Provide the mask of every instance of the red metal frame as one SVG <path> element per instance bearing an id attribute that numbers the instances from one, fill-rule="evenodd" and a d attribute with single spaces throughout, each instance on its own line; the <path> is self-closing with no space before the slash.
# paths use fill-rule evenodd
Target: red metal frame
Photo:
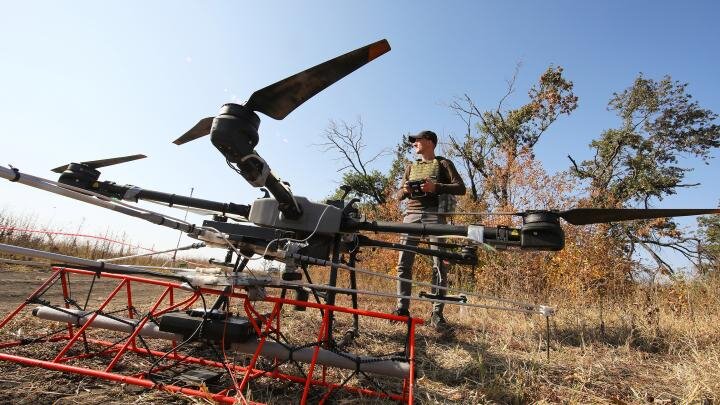
<path id="1" fill-rule="evenodd" d="M 28 343 L 20 340 L 0 342 L 0 360 L 92 377 L 211 399 L 223 403 L 248 403 L 242 395 L 230 396 L 231 392 L 242 393 L 253 380 L 260 378 L 272 378 L 295 382 L 304 386 L 300 403 L 307 404 L 310 387 L 323 387 L 328 390 L 319 402 L 324 403 L 335 390 L 341 389 L 358 395 L 391 399 L 409 403 L 413 403 L 415 341 L 414 336 L 416 325 L 422 323 L 421 319 L 404 317 L 395 315 L 275 297 L 266 297 L 263 301 L 273 304 L 269 315 L 264 316 L 259 313 L 245 294 L 237 293 L 225 294 L 219 290 L 204 288 L 191 291 L 177 283 L 126 275 L 103 273 L 60 267 L 55 267 L 51 276 L 21 304 L 7 315 L 0 323 L 0 331 L 25 309 L 32 299 L 42 293 L 60 279 L 65 308 L 69 308 L 70 288 L 68 275 L 95 276 L 118 281 L 117 285 L 106 297 L 97 309 L 101 311 L 112 303 L 118 304 L 117 294 L 124 289 L 129 318 L 133 318 L 134 298 L 132 286 L 138 284 L 158 286 L 159 292 L 148 312 L 149 316 L 156 317 L 177 309 L 186 309 L 197 302 L 200 296 L 214 296 L 223 295 L 242 300 L 246 315 L 260 337 L 258 347 L 247 367 L 234 364 L 229 364 L 203 358 L 182 355 L 177 350 L 176 342 L 172 342 L 172 350 L 168 353 L 138 345 L 137 340 L 141 329 L 150 318 L 146 315 L 131 334 L 119 343 L 89 337 L 86 333 L 92 320 L 96 318 L 99 312 L 92 313 L 89 321 L 78 327 L 69 322 L 63 331 L 39 340 L 34 344 L 67 341 L 51 361 L 8 353 L 13 349 Z M 329 335 L 330 312 L 354 314 L 361 316 L 409 323 L 407 345 L 409 376 L 403 381 L 401 393 L 388 393 L 337 383 L 328 377 L 329 366 L 321 365 L 321 376 L 315 377 L 320 347 Z M 306 377 L 282 373 L 277 368 L 267 371 L 255 368 L 268 335 L 280 336 L 281 310 L 285 304 L 320 310 L 323 314 L 312 359 L 309 364 Z M 166 359 L 184 364 L 232 370 L 234 384 L 216 392 L 171 385 L 161 385 L 154 382 L 144 373 L 124 374 L 114 370 L 127 353 L 156 357 L 164 355 Z M 105 348 L 97 353 L 68 354 L 78 341 L 98 345 Z M 82 364 L 84 360 L 107 355 L 111 360 L 101 369 Z M 158 366 L 151 371 L 156 373 L 168 368 Z M 239 383 L 235 379 L 235 374 L 243 376 Z M 181 292 L 188 297 L 178 301 Z"/>

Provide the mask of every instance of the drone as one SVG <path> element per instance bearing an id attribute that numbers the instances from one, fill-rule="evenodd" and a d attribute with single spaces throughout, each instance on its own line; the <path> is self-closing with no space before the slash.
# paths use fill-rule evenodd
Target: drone
<path id="1" fill-rule="evenodd" d="M 205 117 L 173 142 L 178 146 L 207 136 L 232 169 L 251 185 L 264 191 L 266 195 L 247 204 L 214 201 L 100 180 L 101 168 L 147 157 L 141 154 L 61 165 L 52 171 L 60 175 L 56 182 L 20 172 L 17 168 L 0 166 L 0 177 L 116 211 L 182 232 L 206 245 L 228 249 L 225 259 L 211 262 L 219 267 L 208 269 L 175 269 L 170 273 L 0 244 L 0 252 L 45 259 L 58 264 L 52 276 L 66 284 L 69 277 L 111 277 L 129 283 L 145 282 L 168 289 L 146 315 L 121 318 L 109 315 L 104 308 L 94 311 L 69 305 L 72 299 L 64 289 L 65 303 L 55 306 L 40 298 L 51 284 L 50 279 L 0 324 L 0 330 L 29 303 L 39 304 L 32 313 L 39 318 L 67 324 L 64 337 L 70 347 L 91 329 L 100 328 L 128 334 L 123 350 L 148 355 L 154 362 L 149 372 L 126 376 L 112 370 L 121 357 L 121 351 L 101 374 L 90 367 L 72 368 L 61 366 L 68 355 L 62 351 L 53 361 L 21 358 L 0 352 L 0 359 L 139 385 L 206 397 L 202 390 L 156 381 L 160 360 L 166 358 L 190 364 L 212 365 L 229 374 L 244 373 L 243 382 L 212 392 L 210 397 L 221 402 L 235 402 L 250 382 L 259 376 L 282 378 L 305 385 L 300 403 L 308 400 L 311 385 L 328 388 L 320 403 L 342 388 L 365 395 L 412 402 L 414 378 L 414 332 L 421 319 L 363 311 L 359 306 L 359 296 L 401 297 L 393 294 L 360 290 L 355 273 L 457 292 L 454 288 L 400 278 L 358 267 L 358 254 L 363 248 L 405 250 L 463 265 L 477 265 L 479 246 L 526 251 L 558 251 L 564 248 L 565 236 L 560 219 L 575 226 L 621 221 L 720 213 L 720 209 L 625 209 L 579 208 L 564 210 L 530 210 L 508 214 L 521 218 L 521 227 L 447 224 L 410 224 L 366 219 L 357 206 L 359 199 L 348 199 L 350 188 L 345 186 L 342 198 L 318 203 L 294 194 L 286 183 L 279 180 L 258 152 L 260 113 L 279 121 L 321 91 L 390 50 L 389 42 L 382 40 L 326 61 L 254 92 L 244 104 L 226 103 L 215 117 Z M 346 350 L 360 333 L 359 318 L 367 316 L 403 322 L 408 325 L 405 349 L 400 357 L 373 358 L 353 355 Z M 550 316 L 555 312 L 550 306 L 522 303 L 466 292 L 455 294 L 432 294 L 421 292 L 413 300 L 489 308 Z M 291 346 L 280 331 L 281 306 L 291 304 L 298 310 L 319 310 L 322 320 L 317 342 L 303 346 Z M 357 373 L 403 378 L 400 394 L 387 394 L 383 390 L 346 387 L 350 376 L 333 383 L 313 378 L 314 366 L 339 368 Z M 208 360 L 186 361 L 176 351 L 188 341 L 236 349 L 254 355 L 248 364 L 240 365 Z M 198 225 L 133 205 L 141 200 L 213 216 Z M 408 246 L 374 238 L 376 233 L 405 234 L 417 237 L 437 236 L 460 241 Z M 284 264 L 278 275 L 249 270 L 248 263 L 256 257 Z M 136 342 L 154 338 L 183 343 L 166 352 L 154 351 Z M 353 317 L 352 328 L 338 338 L 334 327 L 335 313 L 346 313 Z M 313 282 L 310 266 L 330 267 L 329 282 L 321 285 Z M 160 309 L 169 291 L 191 294 L 182 304 L 170 301 L 168 309 Z M 206 370 L 193 375 L 205 387 L 218 375 Z M 280 373 L 280 364 L 292 364 L 301 371 L 301 377 Z M 229 303 L 232 298 L 244 301 L 245 314 L 232 313 Z M 274 305 L 270 314 L 255 309 L 253 302 L 265 302 Z M 339 285 L 339 270 L 349 273 L 349 289 Z M 350 295 L 351 307 L 338 306 L 337 294 Z M 275 366 L 263 370 L 258 364 L 261 357 L 273 359 Z M 497 300 L 502 306 L 473 303 L 473 298 Z M 207 306 L 203 294 L 216 296 L 215 302 Z M 202 299 L 203 308 L 190 308 Z M 286 298 L 286 292 L 294 292 L 294 299 Z M 127 308 L 133 307 L 128 294 Z"/>

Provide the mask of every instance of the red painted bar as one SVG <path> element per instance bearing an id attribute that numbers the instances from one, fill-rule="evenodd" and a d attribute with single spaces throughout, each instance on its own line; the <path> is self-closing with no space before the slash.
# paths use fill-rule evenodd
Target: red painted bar
<path id="1" fill-rule="evenodd" d="M 149 316 L 145 316 L 137 325 L 132 333 L 128 339 L 125 343 L 120 349 L 113 359 L 107 367 L 105 371 L 110 372 L 128 348 L 131 342 L 135 349 L 135 339 L 149 319 Z M 157 308 L 160 305 L 171 289 L 169 286 L 160 297 L 156 301 L 152 308 L 148 313 L 152 315 Z M 128 298 L 128 305 L 131 304 Z M 126 284 L 129 286 L 129 282 Z"/>
<path id="2" fill-rule="evenodd" d="M 254 368 L 257 361 L 262 350 L 262 347 L 267 337 L 267 333 L 272 325 L 272 321 L 274 317 L 279 316 L 281 307 L 280 303 L 276 303 L 272 312 L 267 321 L 266 333 L 260 335 L 261 339 L 253 356 L 247 370 L 245 375 L 240 385 L 240 391 L 244 390 L 249 380 L 250 373 Z M 253 316 L 250 316 L 251 321 L 252 320 Z"/>
<path id="3" fill-rule="evenodd" d="M 90 317 L 86 323 L 82 325 L 76 333 L 72 337 L 65 347 L 59 353 L 54 360 L 54 362 L 58 362 L 62 361 L 64 355 L 72 346 L 78 338 L 82 336 L 84 331 L 89 327 L 97 316 L 99 312 L 95 311 Z M 108 297 L 100 306 L 97 311 L 101 311 L 111 302 L 114 297 L 127 282 L 126 280 L 122 280 L 118 285 Z"/>
<path id="4" fill-rule="evenodd" d="M 220 402 L 230 404 L 236 403 L 236 397 L 229 397 L 217 394 L 212 394 L 197 390 L 170 385 L 160 385 L 156 384 L 150 380 L 137 378 L 128 376 L 85 368 L 72 366 L 61 363 L 50 362 L 5 354 L 0 352 L 0 360 L 10 361 L 29 366 L 39 367 L 51 370 L 67 372 L 129 384 L 135 385 L 147 388 L 164 390 L 176 393 L 180 393 L 197 397 L 211 399 Z M 253 404 L 262 404 L 258 403 L 253 402 Z"/>
<path id="5" fill-rule="evenodd" d="M 7 316 L 3 320 L 0 324 L 0 329 L 2 328 L 23 309 L 27 306 L 27 301 L 23 301 L 18 307 Z M 50 284 L 57 278 L 60 273 L 60 270 L 56 270 L 45 282 L 32 293 L 29 297 L 33 297 L 45 288 Z"/>
<path id="6" fill-rule="evenodd" d="M 317 344 L 315 347 L 313 356 L 310 364 L 306 382 L 301 401 L 301 405 L 305 405 L 307 401 L 307 397 L 309 390 L 310 383 L 312 379 L 315 365 L 316 363 L 320 348 L 320 344 L 324 339 L 327 334 L 327 330 L 329 323 L 329 319 L 330 311 L 325 310 L 323 314 L 323 318 L 318 336 Z"/>
<path id="7" fill-rule="evenodd" d="M 178 283 L 119 274 L 101 273 L 104 278 L 120 280 L 120 284 L 107 297 L 98 310 L 104 309 L 125 285 L 127 292 L 127 303 L 131 319 L 133 299 L 131 281 L 164 287 L 164 291 L 156 301 L 149 312 L 155 317 L 181 307 L 188 308 L 199 299 L 201 292 L 243 299 L 245 310 L 249 320 L 260 336 L 261 340 L 249 366 L 245 367 L 234 364 L 226 364 L 231 370 L 245 373 L 239 392 L 245 389 L 250 380 L 263 377 L 275 378 L 303 384 L 304 388 L 300 403 L 307 404 L 310 386 L 319 386 L 329 389 L 321 400 L 326 401 L 334 390 L 340 389 L 363 396 L 386 398 L 411 404 L 413 400 L 414 388 L 415 333 L 416 325 L 424 323 L 421 319 L 411 318 L 382 313 L 277 297 L 267 297 L 262 301 L 275 303 L 269 316 L 265 317 L 256 310 L 245 294 L 233 292 L 226 294 L 219 290 L 204 288 L 189 291 Z M 321 344 L 327 338 L 329 331 L 329 315 L 331 311 L 404 322 L 410 322 L 408 346 L 410 377 L 404 380 L 401 395 L 374 391 L 369 389 L 343 385 L 327 381 L 324 365 L 321 379 L 315 379 L 314 374 Z M 318 335 L 317 344 L 306 377 L 280 373 L 278 369 L 270 371 L 258 370 L 254 368 L 266 338 L 271 334 L 280 334 L 281 320 L 279 315 L 284 304 L 324 310 L 324 314 Z M 136 347 L 136 338 L 142 326 L 149 318 L 144 318 L 122 347 L 98 353 L 73 356 L 74 360 L 117 353 L 105 371 L 74 366 L 59 362 L 69 358 L 62 358 L 96 317 L 97 312 L 81 327 L 75 332 L 72 324 L 68 326 L 69 335 L 48 337 L 38 342 L 70 340 L 52 362 L 0 353 L 0 359 L 27 365 L 68 372 L 155 389 L 161 389 L 225 403 L 236 403 L 240 398 L 225 395 L 237 387 L 233 385 L 214 394 L 192 389 L 169 385 L 159 385 L 144 377 L 144 373 L 129 376 L 111 372 L 124 353 L 131 352 L 143 355 L 163 356 L 165 352 Z M 32 295 L 39 293 L 60 275 L 65 296 L 70 295 L 65 274 L 96 276 L 95 272 L 83 270 L 54 267 L 55 272 Z M 175 361 L 224 369 L 226 365 L 217 361 L 181 355 L 175 351 L 175 341 L 166 359 Z M 10 321 L 27 305 L 22 303 L 0 323 L 0 329 Z M 175 304 L 175 288 L 189 292 L 189 298 Z M 20 345 L 22 341 L 0 342 L 0 350 Z M 109 347 L 114 346 L 112 342 L 88 338 L 88 342 Z M 158 309 L 169 295 L 169 308 Z"/>

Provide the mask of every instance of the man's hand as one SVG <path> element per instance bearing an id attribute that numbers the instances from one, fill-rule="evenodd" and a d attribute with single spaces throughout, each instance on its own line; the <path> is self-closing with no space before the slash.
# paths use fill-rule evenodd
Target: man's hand
<path id="1" fill-rule="evenodd" d="M 424 183 L 421 185 L 421 189 L 423 192 L 430 193 L 435 193 L 437 188 L 437 187 L 436 183 L 429 178 L 426 178 Z"/>
<path id="2" fill-rule="evenodd" d="M 409 184 L 408 185 L 406 181 L 406 183 L 404 183 L 403 188 L 404 193 L 409 196 L 410 195 L 412 194 L 412 189 Z"/>

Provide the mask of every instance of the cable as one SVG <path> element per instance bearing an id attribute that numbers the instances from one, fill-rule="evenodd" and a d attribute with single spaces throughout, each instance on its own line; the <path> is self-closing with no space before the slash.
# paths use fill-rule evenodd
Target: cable
<path id="1" fill-rule="evenodd" d="M 182 238 L 183 232 L 180 232 L 176 246 L 176 249 L 173 254 L 173 260 L 172 258 L 173 264 L 176 260 L 176 254 L 179 249 L 179 246 Z M 190 207 L 188 206 L 187 205 L 185 212 L 185 213 L 183 220 L 187 222 L 187 218 Z M 190 196 L 191 199 L 194 191 L 194 187 L 191 187 Z"/>
<path id="2" fill-rule="evenodd" d="M 227 331 L 227 318 L 224 323 L 223 328 L 222 338 L 220 344 L 222 355 L 223 357 L 221 362 L 228 373 L 232 382 L 236 392 L 244 404 L 247 404 L 247 401 L 241 391 L 238 383 L 233 372 L 228 365 L 229 361 L 228 361 L 225 349 L 226 345 L 225 343 L 225 339 Z M 230 312 L 230 301 L 231 297 L 227 295 L 227 304 L 226 319 Z"/>
<path id="3" fill-rule="evenodd" d="M 202 320 L 196 329 L 192 333 L 188 338 L 183 341 L 178 345 L 174 347 L 161 356 L 155 361 L 151 365 L 148 370 L 147 375 L 148 377 L 153 383 L 158 384 L 158 382 L 154 380 L 152 375 L 152 371 L 159 363 L 173 352 L 175 352 L 193 340 L 197 334 L 201 331 L 204 326 L 206 321 L 209 314 L 207 310 L 206 302 L 201 290 L 199 288 L 197 291 L 202 301 L 204 314 Z"/>
<path id="4" fill-rule="evenodd" d="M 413 280 L 367 270 L 349 266 L 341 263 L 336 263 L 326 260 L 298 254 L 293 254 L 292 257 L 298 260 L 307 262 L 311 264 L 334 267 L 382 278 L 390 279 L 395 281 L 408 282 L 414 285 L 434 288 L 446 291 L 453 291 L 467 296 L 471 296 L 482 299 L 508 303 L 515 305 L 527 307 L 539 308 L 546 307 L 542 305 L 532 304 L 484 295 L 470 292 L 466 292 L 452 287 L 446 287 L 430 283 Z M 440 301 L 448 303 L 444 299 Z"/>
<path id="5" fill-rule="evenodd" d="M 319 217 L 315 227 L 311 234 L 304 239 L 283 238 L 273 239 L 267 244 L 262 256 L 262 258 L 266 256 L 270 246 L 273 242 L 286 241 L 290 241 L 298 243 L 306 243 L 318 230 L 324 216 L 327 211 L 330 207 L 330 205 L 327 205 Z"/>

